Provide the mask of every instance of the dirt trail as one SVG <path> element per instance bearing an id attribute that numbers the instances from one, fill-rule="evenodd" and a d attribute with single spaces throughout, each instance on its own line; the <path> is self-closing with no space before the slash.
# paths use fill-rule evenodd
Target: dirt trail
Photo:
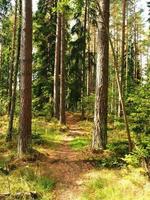
<path id="1" fill-rule="evenodd" d="M 49 169 L 50 175 L 53 179 L 57 181 L 56 186 L 54 192 L 53 200 L 78 200 L 80 195 L 79 195 L 83 188 L 82 175 L 87 172 L 92 168 L 91 164 L 85 161 L 86 159 L 86 155 L 82 152 L 71 149 L 68 143 L 71 140 L 75 137 L 79 135 L 84 135 L 85 131 L 79 128 L 77 122 L 81 120 L 80 119 L 79 116 L 67 115 L 67 125 L 69 129 L 68 133 L 64 138 L 64 139 L 57 149 L 47 151 L 47 156 L 48 160 L 44 163 L 44 167 L 46 172 L 46 174 Z"/>

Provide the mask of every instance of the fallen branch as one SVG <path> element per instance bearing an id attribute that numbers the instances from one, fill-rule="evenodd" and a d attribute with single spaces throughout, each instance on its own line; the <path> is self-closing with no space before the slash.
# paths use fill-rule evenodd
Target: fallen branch
<path id="1" fill-rule="evenodd" d="M 14 194 L 8 193 L 1 193 L 0 196 L 0 200 L 5 200 L 7 198 L 11 196 L 12 198 L 16 199 L 21 198 L 25 198 L 23 197 L 27 198 L 38 199 L 39 196 L 37 192 L 36 191 L 33 191 L 29 192 L 18 192 Z"/>

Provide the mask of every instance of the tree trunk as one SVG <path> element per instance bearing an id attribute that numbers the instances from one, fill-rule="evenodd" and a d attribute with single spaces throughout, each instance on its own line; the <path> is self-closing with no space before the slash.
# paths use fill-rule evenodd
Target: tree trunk
<path id="1" fill-rule="evenodd" d="M 90 95 L 92 91 L 92 69 L 91 58 L 90 45 L 90 41 L 88 44 L 88 59 L 87 74 L 87 96 L 91 96 Z"/>
<path id="2" fill-rule="evenodd" d="M 128 10 L 129 4 L 127 1 L 127 23 L 126 27 L 127 25 L 126 38 L 126 58 L 124 59 L 126 59 L 125 63 L 126 61 L 125 72 L 125 96 L 127 96 L 128 92 L 128 69 L 129 71 L 128 67 L 129 69 L 128 63 L 129 55 L 128 51 L 129 53 L 129 42 L 128 37 L 129 39 L 128 35 L 129 37 L 129 25 L 128 14 Z"/>
<path id="3" fill-rule="evenodd" d="M 60 46 L 61 42 L 61 17 L 59 11 L 57 14 L 57 21 L 56 32 L 56 36 L 55 53 L 55 58 L 54 75 L 54 117 L 56 117 L 59 121 L 59 100 L 60 102 L 59 95 L 59 79 L 60 63 L 60 50 L 61 44 Z"/>
<path id="4" fill-rule="evenodd" d="M 125 29 L 126 13 L 126 0 L 122 0 L 122 39 L 121 54 L 121 69 L 120 82 L 122 93 L 123 96 L 124 79 L 125 59 Z M 122 115 L 122 109 L 120 97 L 119 95 L 119 99 L 118 112 L 118 116 L 121 117 Z"/>
<path id="5" fill-rule="evenodd" d="M 89 38 L 88 41 L 88 57 L 87 72 L 87 96 L 89 96 L 91 94 L 92 90 L 92 70 L 91 55 L 91 45 L 90 47 L 91 43 L 91 39 Z M 88 33 L 90 37 L 91 34 L 91 30 L 89 16 L 89 8 L 88 11 Z"/>
<path id="6" fill-rule="evenodd" d="M 15 8 L 14 19 L 13 34 L 12 42 L 11 51 L 10 63 L 9 68 L 9 86 L 8 95 L 9 99 L 8 110 L 8 115 L 10 114 L 11 104 L 13 85 L 13 81 L 14 65 L 15 56 L 16 40 L 17 24 L 17 12 L 18 4 L 18 0 L 15 0 Z"/>
<path id="7" fill-rule="evenodd" d="M 81 119 L 83 120 L 85 116 L 84 101 L 83 103 L 85 92 L 85 76 L 86 60 L 86 36 L 87 22 L 87 18 L 88 4 L 88 0 L 85 0 L 85 4 L 84 19 L 84 31 L 83 36 L 84 40 L 83 53 L 83 63 L 82 68 L 81 81 L 82 79 L 81 83 L 82 81 L 81 90 Z"/>
<path id="8" fill-rule="evenodd" d="M 106 30 L 105 25 L 103 22 L 103 19 L 101 15 L 99 15 L 97 20 L 98 28 L 98 32 L 97 53 L 97 62 L 96 83 L 96 94 L 95 107 L 94 124 L 94 128 L 92 145 L 92 149 L 95 150 L 104 149 L 106 148 L 107 140 L 107 117 L 108 97 L 108 74 L 109 54 L 109 38 Z M 102 14 L 104 17 L 105 22 L 108 30 L 109 28 L 109 0 L 100 0 L 102 1 L 98 1 L 99 5 L 100 6 L 102 10 Z"/>
<path id="9" fill-rule="evenodd" d="M 32 0 L 22 0 L 22 25 L 21 46 L 21 83 L 20 90 L 21 88 L 20 95 L 21 100 L 20 117 L 20 134 L 18 144 L 18 153 L 19 157 L 28 152 L 30 148 L 31 140 L 31 127 L 32 113 L 31 109 L 32 105 L 31 103 L 32 97 L 32 90 L 31 92 L 32 86 Z"/>
<path id="10" fill-rule="evenodd" d="M 22 0 L 19 0 L 19 18 L 18 31 L 17 44 L 16 61 L 14 69 L 14 85 L 12 93 L 11 105 L 10 109 L 9 120 L 8 131 L 6 140 L 9 141 L 13 140 L 12 139 L 13 129 L 13 125 L 15 109 L 16 102 L 16 98 L 17 92 L 16 94 L 17 86 L 17 80 L 19 65 L 20 59 L 19 61 L 20 57 L 20 53 L 21 37 L 21 26 L 22 10 Z"/>
<path id="11" fill-rule="evenodd" d="M 66 123 L 65 112 L 65 22 L 64 15 L 62 12 L 61 17 L 61 54 L 60 59 L 61 57 L 60 72 L 60 122 L 61 124 L 65 124 Z"/>

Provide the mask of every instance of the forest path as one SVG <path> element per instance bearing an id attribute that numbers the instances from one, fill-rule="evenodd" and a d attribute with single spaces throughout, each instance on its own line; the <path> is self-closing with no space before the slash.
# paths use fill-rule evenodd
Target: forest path
<path id="1" fill-rule="evenodd" d="M 84 130 L 78 126 L 78 122 L 80 121 L 80 116 L 76 115 L 76 116 L 69 114 L 67 116 L 67 125 L 69 130 L 68 131 L 63 138 L 63 139 L 59 145 L 56 149 L 46 151 L 48 159 L 44 164 L 44 166 L 45 170 L 50 172 L 50 176 L 56 181 L 56 185 L 53 194 L 53 200 L 78 200 L 81 193 L 84 187 L 82 179 L 82 175 L 89 171 L 93 168 L 91 164 L 89 163 L 85 152 L 81 151 L 77 151 L 71 148 L 69 144 L 69 142 L 80 135 L 82 136 L 87 133 Z"/>

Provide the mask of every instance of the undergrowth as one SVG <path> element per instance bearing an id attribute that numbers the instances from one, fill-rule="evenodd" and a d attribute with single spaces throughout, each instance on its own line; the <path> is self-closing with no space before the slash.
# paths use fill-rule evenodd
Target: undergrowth
<path id="1" fill-rule="evenodd" d="M 19 169 L 12 170 L 9 174 L 7 174 L 1 171 L 0 176 L 0 185 L 1 185 L 0 189 L 0 193 L 10 193 L 10 194 L 9 198 L 11 199 L 19 192 L 21 192 L 23 194 L 27 192 L 36 192 L 37 194 L 37 199 L 42 200 L 48 200 L 52 199 L 52 190 L 54 189 L 55 185 L 55 181 L 49 177 L 40 175 L 40 170 L 38 170 L 32 167 L 27 165 L 27 166 L 19 168 Z M 21 199 L 26 199 L 24 195 L 24 198 L 22 195 Z"/>
<path id="2" fill-rule="evenodd" d="M 81 135 L 74 135 L 68 144 L 72 150 L 84 152 L 92 154 L 87 155 L 88 159 L 93 165 L 93 167 L 96 169 L 84 176 L 85 182 L 84 191 L 81 196 L 81 200 L 135 200 L 149 200 L 150 192 L 150 185 L 144 170 L 137 165 L 133 168 L 129 168 L 126 163 L 133 162 L 134 155 L 128 155 L 128 142 L 125 133 L 122 129 L 121 123 L 109 124 L 108 137 L 108 143 L 107 150 L 102 153 L 93 156 L 90 149 L 91 143 L 91 139 L 93 128 L 93 123 L 87 121 L 77 122 L 77 127 L 81 130 L 82 134 Z M 30 155 L 28 159 L 22 161 L 18 164 L 12 164 L 16 158 L 17 152 L 17 134 L 18 120 L 15 120 L 14 139 L 11 143 L 6 143 L 5 140 L 7 129 L 7 117 L 0 118 L 0 189 L 0 193 L 10 192 L 12 196 L 16 193 L 21 192 L 27 192 L 36 191 L 38 195 L 38 200 L 49 200 L 53 199 L 52 195 L 56 182 L 48 170 L 47 172 L 45 166 L 40 167 L 41 161 L 37 159 L 39 155 L 44 155 L 44 159 L 47 159 L 46 154 L 47 150 L 56 150 L 62 142 L 65 136 L 68 134 L 66 126 L 61 126 L 55 119 L 49 122 L 42 118 L 33 119 L 32 135 L 33 151 L 32 155 Z M 145 158 L 141 152 L 143 153 L 143 149 L 137 154 L 141 158 Z M 146 143 L 149 151 L 149 144 Z M 14 199 L 11 196 L 10 199 Z M 21 198 L 25 200 L 25 197 Z"/>
<path id="3" fill-rule="evenodd" d="M 129 170 L 125 169 L 119 170 L 110 170 L 102 169 L 104 170 L 95 171 L 88 173 L 85 177 L 85 189 L 81 196 L 80 200 L 111 200 L 142 200 L 149 200 L 150 192 L 150 183 L 148 182 L 146 177 L 141 174 L 141 169 L 136 169 Z"/>
<path id="4" fill-rule="evenodd" d="M 43 168 L 40 168 L 41 163 L 37 164 L 39 155 L 43 155 L 43 150 L 48 148 L 51 149 L 56 149 L 61 142 L 63 135 L 60 131 L 66 128 L 62 126 L 56 121 L 48 122 L 41 118 L 37 119 L 33 119 L 32 130 L 32 136 L 33 150 L 29 156 L 20 161 L 16 161 L 17 155 L 17 135 L 18 120 L 15 120 L 15 125 L 13 133 L 13 141 L 7 144 L 5 141 L 7 130 L 7 121 L 8 121 L 7 117 L 2 117 L 4 118 L 0 118 L 0 160 L 0 194 L 7 193 L 11 194 L 6 199 L 16 199 L 15 195 L 21 192 L 21 197 L 18 197 L 22 200 L 27 198 L 23 195 L 27 192 L 36 192 L 39 200 L 52 200 L 52 192 L 55 186 L 55 180 L 51 178 L 49 172 L 43 174 Z"/>

